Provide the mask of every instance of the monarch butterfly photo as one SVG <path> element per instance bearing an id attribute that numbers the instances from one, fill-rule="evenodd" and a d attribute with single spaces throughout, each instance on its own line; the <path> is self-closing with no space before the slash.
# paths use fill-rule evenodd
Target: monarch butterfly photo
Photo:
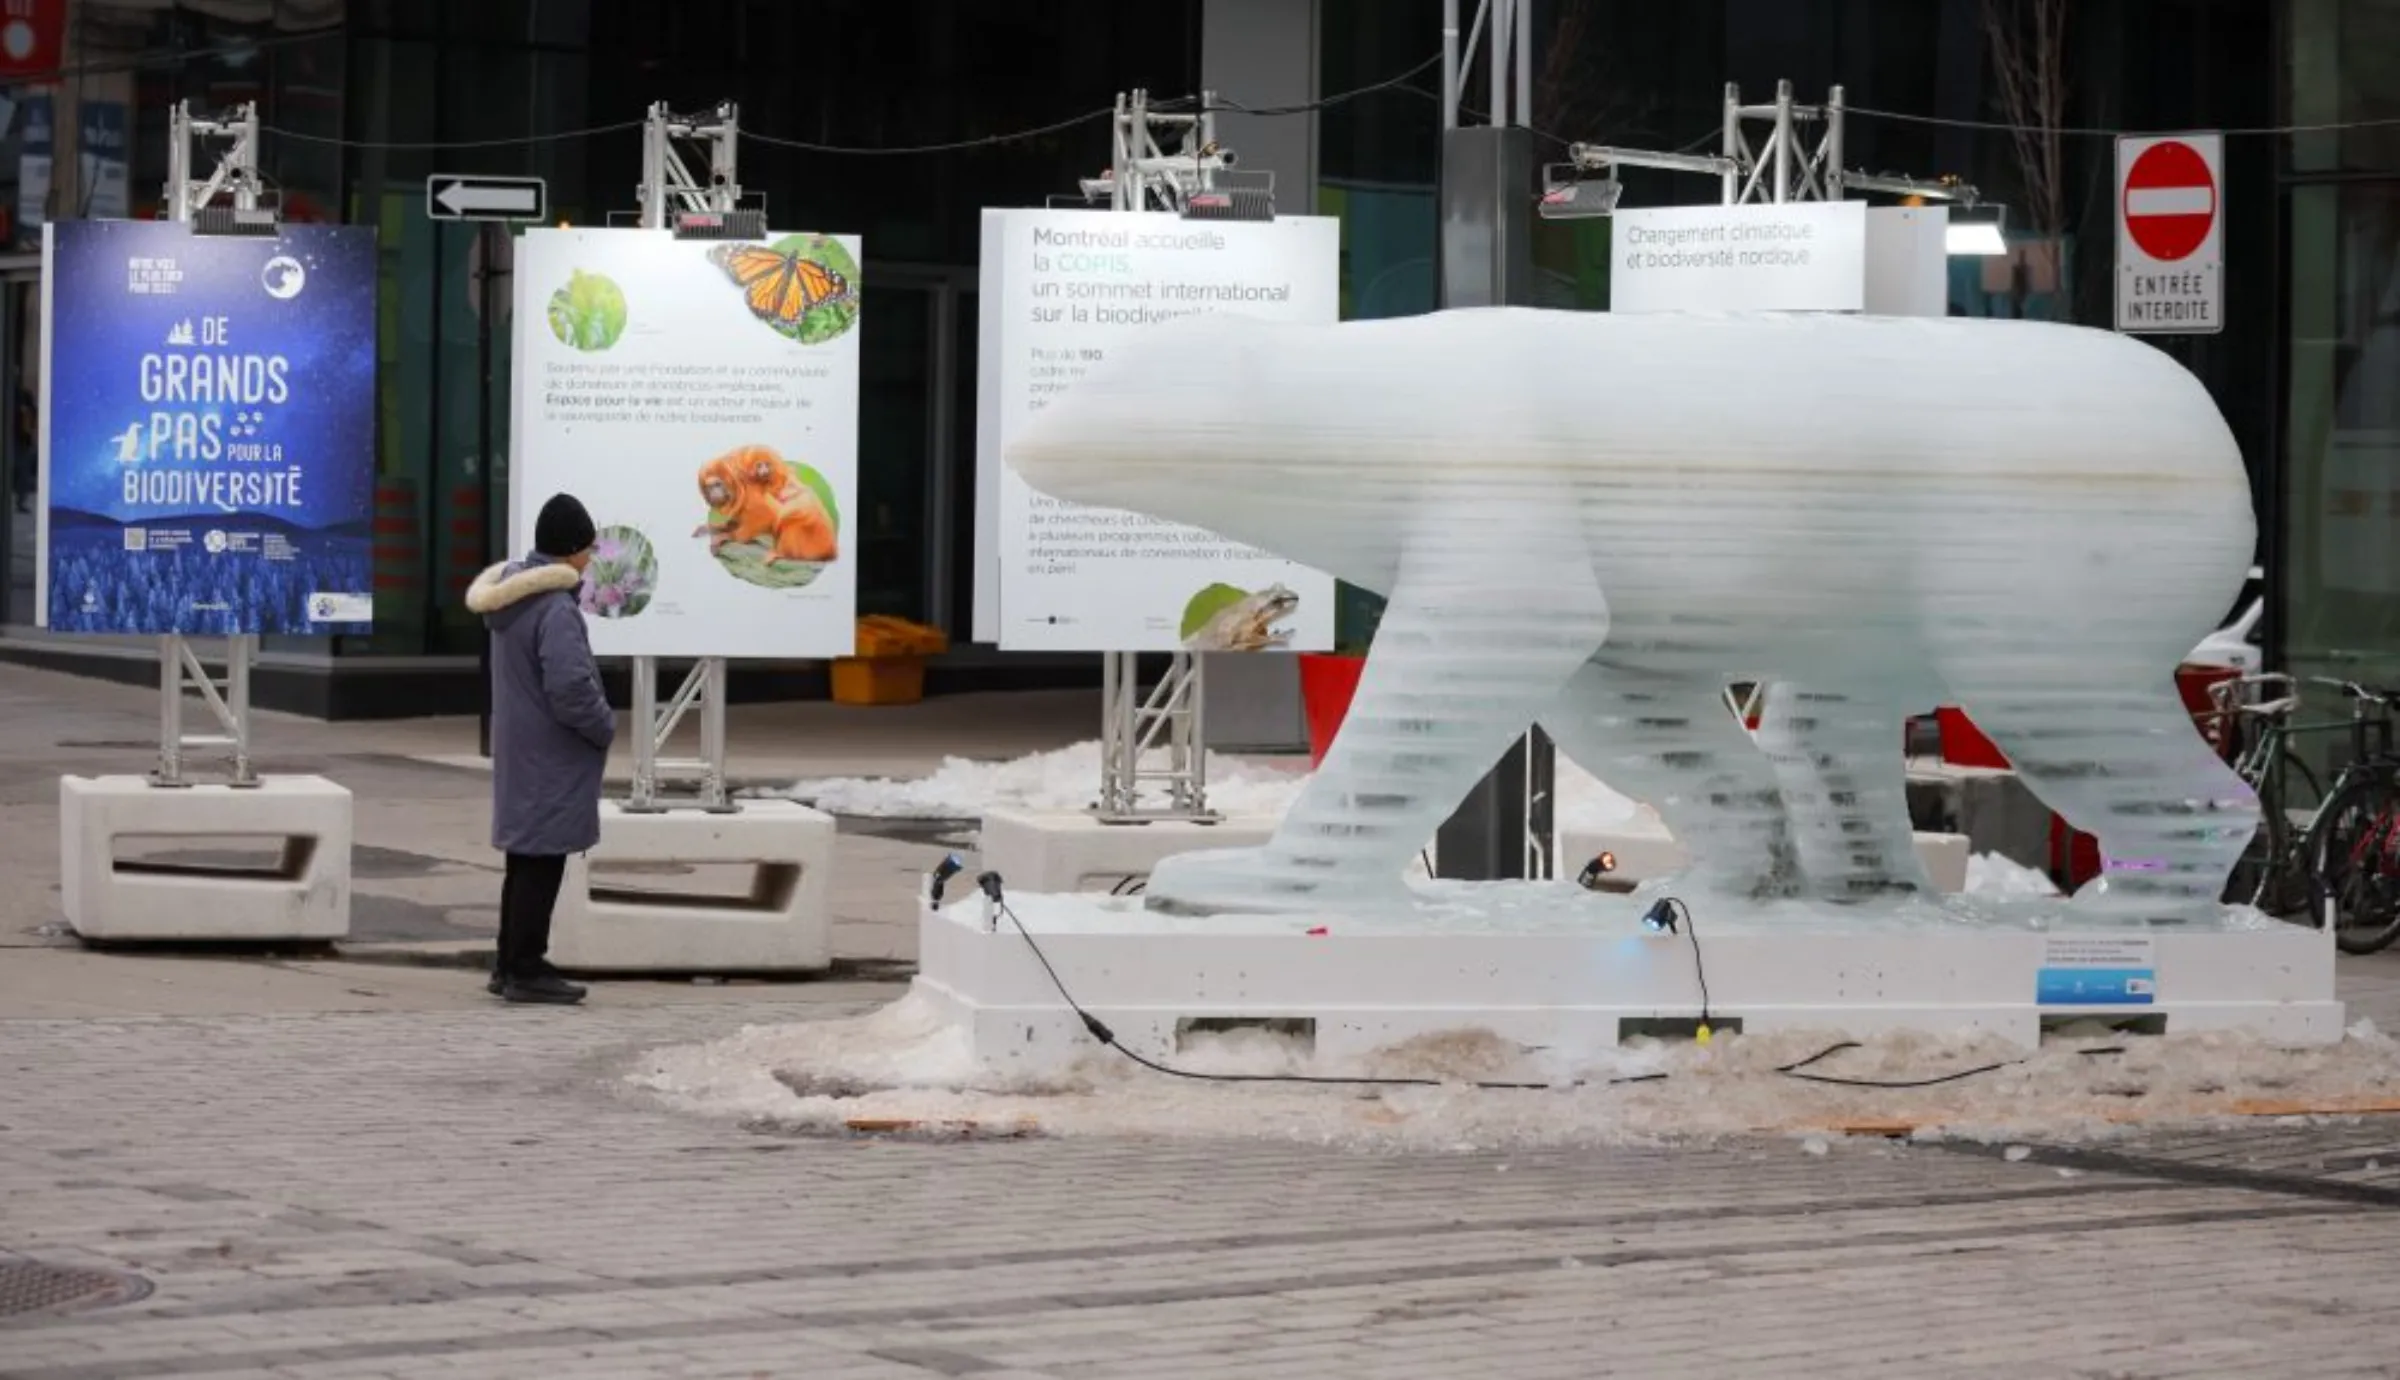
<path id="1" fill-rule="evenodd" d="M 838 250 L 840 246 L 821 240 L 815 245 L 795 236 L 773 245 L 729 244 L 712 249 L 710 257 L 742 291 L 746 307 L 764 324 L 807 345 L 839 335 L 856 316 L 856 295 L 849 277 L 827 259 L 826 249 Z M 835 309 L 810 322 L 823 307 Z"/>

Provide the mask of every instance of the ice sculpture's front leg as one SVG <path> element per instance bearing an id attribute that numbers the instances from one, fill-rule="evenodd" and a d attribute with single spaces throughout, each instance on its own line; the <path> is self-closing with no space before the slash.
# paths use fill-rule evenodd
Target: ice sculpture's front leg
<path id="1" fill-rule="evenodd" d="M 1989 682 L 1952 673 L 1958 701 L 2003 752 L 2026 787 L 2072 827 L 2097 839 L 2103 858 L 2102 874 L 2074 894 L 2076 910 L 2134 920 L 2180 922 L 2214 914 L 2229 873 L 2261 823 L 2257 796 L 2205 742 L 2163 670 L 2128 667 L 2075 667 L 2070 677 L 2053 661 L 2038 666 L 2059 680 L 2045 685 L 2020 668 L 2000 669 Z"/>
<path id="2" fill-rule="evenodd" d="M 1836 901 L 1935 892 L 1916 849 L 1906 800 L 1905 717 L 1879 696 L 1777 681 L 1769 686 L 1757 742 L 1774 766 L 1790 816 L 1809 895 Z"/>
<path id="3" fill-rule="evenodd" d="M 1556 707 L 1542 716 L 1542 725 L 1559 749 L 1609 786 L 1652 806 L 1690 858 L 1677 883 L 1695 892 L 1756 898 L 1794 893 L 1801 879 L 1789 838 L 1785 806 L 1772 768 L 1725 707 L 1720 681 L 1649 674 L 1592 663 L 1577 670 Z"/>
<path id="4" fill-rule="evenodd" d="M 1356 694 L 1326 759 L 1264 848 L 1187 854 L 1165 859 L 1153 872 L 1144 891 L 1150 907 L 1187 912 L 1308 912 L 1405 904 L 1404 871 L 1451 811 L 1607 636 L 1607 604 L 1578 543 L 1542 541 L 1526 522 L 1482 529 L 1461 519 L 1446 547 L 1406 553 Z"/>

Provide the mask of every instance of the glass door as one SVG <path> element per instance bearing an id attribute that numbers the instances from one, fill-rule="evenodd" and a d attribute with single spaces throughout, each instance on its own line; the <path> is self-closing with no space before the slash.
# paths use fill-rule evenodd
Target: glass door
<path id="1" fill-rule="evenodd" d="M 962 368 L 959 337 L 972 341 L 971 279 L 965 270 L 877 264 L 870 269 L 862 300 L 858 511 L 845 521 L 859 564 L 858 613 L 902 616 L 948 628 L 965 605 L 955 601 L 956 577 L 970 564 L 963 544 L 971 539 L 973 446 L 971 354 Z"/>
<path id="2" fill-rule="evenodd" d="M 0 278 L 0 396 L 5 396 L 8 413 L 6 427 L 0 427 L 0 505 L 4 505 L 6 525 L 0 528 L 0 566 L 6 570 L 5 598 L 0 601 L 0 623 L 31 627 L 35 621 L 36 512 L 39 502 L 37 408 L 40 395 L 40 281 L 38 273 L 12 273 Z"/>
<path id="3" fill-rule="evenodd" d="M 2348 180 L 2292 186 L 2285 202 L 2288 260 L 2283 647 L 2290 671 L 2387 684 L 2400 679 L 2400 182 Z"/>
<path id="4" fill-rule="evenodd" d="M 925 611 L 923 498 L 933 438 L 924 421 L 933 388 L 931 334 L 935 287 L 871 272 L 860 303 L 861 367 L 857 507 L 847 523 L 858 564 L 857 612 L 921 619 Z"/>

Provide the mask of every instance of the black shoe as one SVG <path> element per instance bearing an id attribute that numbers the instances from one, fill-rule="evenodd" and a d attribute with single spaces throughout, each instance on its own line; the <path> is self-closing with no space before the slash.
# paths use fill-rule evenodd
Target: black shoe
<path id="1" fill-rule="evenodd" d="M 538 976 L 566 981 L 565 975 L 545 958 L 535 961 L 533 972 Z M 506 980 L 501 970 L 495 966 L 487 981 L 486 988 L 488 993 L 497 996 L 502 995 L 506 984 Z"/>
<path id="2" fill-rule="evenodd" d="M 511 978 L 503 982 L 500 994 L 504 1000 L 513 1003 L 552 1004 L 576 1004 L 585 998 L 586 988 L 552 974 L 536 974 L 530 976 Z"/>

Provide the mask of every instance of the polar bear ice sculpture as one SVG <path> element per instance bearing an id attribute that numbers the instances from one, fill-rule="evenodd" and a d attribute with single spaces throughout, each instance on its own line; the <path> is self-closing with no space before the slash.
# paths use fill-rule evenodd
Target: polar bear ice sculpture
<path id="1" fill-rule="evenodd" d="M 1370 661 L 1339 739 L 1266 848 L 1171 858 L 1150 880 L 1152 903 L 1194 910 L 1318 910 L 1398 900 L 1406 863 L 1508 743 L 1535 720 L 1588 771 L 1655 806 L 1694 859 L 1684 887 L 1837 900 L 1929 889 L 1911 846 L 1901 750 L 1905 714 L 1958 703 L 2002 746 L 2034 794 L 2102 845 L 2105 872 L 2077 900 L 2132 919 L 2189 917 L 2210 906 L 2258 820 L 2255 796 L 2205 747 L 2173 690 L 2172 669 L 2233 599 L 2252 555 L 2255 527 L 2241 455 L 2201 385 L 2151 346 L 2096 330 L 2023 322 L 1763 315 L 1586 314 L 1484 308 L 1329 327 L 1201 317 L 1152 331 L 1037 417 L 1007 457 L 1033 487 L 1072 502 L 1131 509 L 1213 530 L 1390 596 Z M 1773 685 L 1755 745 L 1723 707 L 1722 687 L 1737 677 Z"/>

